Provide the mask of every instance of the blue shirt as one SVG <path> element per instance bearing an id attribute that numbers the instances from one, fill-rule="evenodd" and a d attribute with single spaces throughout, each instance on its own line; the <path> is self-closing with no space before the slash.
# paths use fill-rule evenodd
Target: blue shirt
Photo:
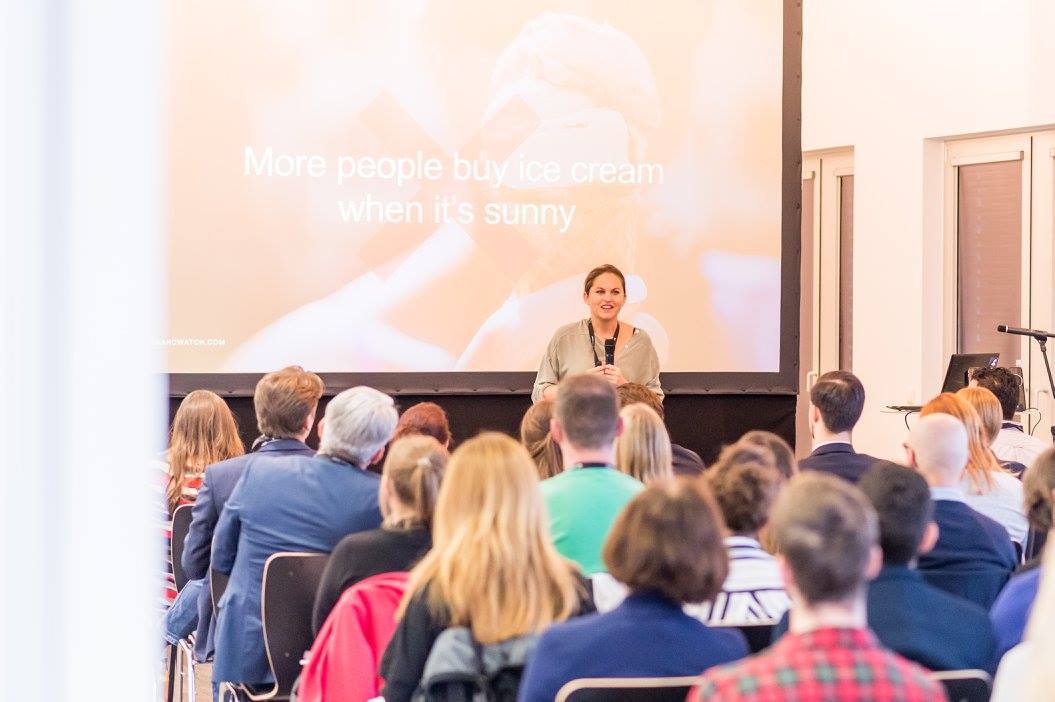
<path id="1" fill-rule="evenodd" d="M 1026 625 L 1038 590 L 1041 567 L 1037 567 L 1012 577 L 996 599 L 990 612 L 990 617 L 996 632 L 998 644 L 998 655 L 1001 656 L 1022 641 Z"/>
<path id="2" fill-rule="evenodd" d="M 583 616 L 551 627 L 542 636 L 524 672 L 518 698 L 522 702 L 552 702 L 563 685 L 572 680 L 584 677 L 659 677 L 696 675 L 715 665 L 737 660 L 749 654 L 746 642 L 739 629 L 710 627 L 684 613 L 680 605 L 656 593 L 641 592 L 631 594 L 615 609 L 606 613 Z"/>

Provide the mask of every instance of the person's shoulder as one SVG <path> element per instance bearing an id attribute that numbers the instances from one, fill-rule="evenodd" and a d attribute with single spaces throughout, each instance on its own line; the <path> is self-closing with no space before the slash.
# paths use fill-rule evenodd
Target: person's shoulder
<path id="1" fill-rule="evenodd" d="M 1020 500 L 1023 492 L 1023 486 L 1021 481 L 1009 473 L 1002 471 L 993 471 L 992 475 L 994 483 L 999 490 L 1005 493 L 1012 495 L 1016 500 Z"/>
<path id="2" fill-rule="evenodd" d="M 582 319 L 560 326 L 554 333 L 550 344 L 557 344 L 566 338 L 580 336 L 588 336 L 588 329 L 585 320 Z"/>
<path id="3" fill-rule="evenodd" d="M 768 654 L 762 654 L 730 663 L 715 666 L 704 672 L 696 689 L 697 696 L 690 695 L 688 700 L 737 700 L 743 698 L 740 684 L 741 680 L 757 678 L 763 673 L 763 669 L 768 669 Z"/>
<path id="4" fill-rule="evenodd" d="M 1017 600 L 1023 598 L 1031 600 L 1034 599 L 1039 586 L 1039 581 L 1041 568 L 1033 568 L 1033 569 L 1018 573 L 1012 576 L 1000 594 L 999 600 Z"/>
<path id="5" fill-rule="evenodd" d="M 921 579 L 915 582 L 913 596 L 917 605 L 926 610 L 939 620 L 955 621 L 961 624 L 976 624 L 980 622 L 989 622 L 988 613 L 977 603 L 949 593 Z"/>
<path id="6" fill-rule="evenodd" d="M 900 679 L 903 685 L 917 689 L 926 695 L 923 699 L 946 700 L 943 684 L 931 677 L 929 671 L 921 665 L 887 649 L 879 648 L 879 654 L 885 658 L 887 668 L 896 671 L 896 677 Z M 894 678 L 895 674 L 888 677 Z"/>

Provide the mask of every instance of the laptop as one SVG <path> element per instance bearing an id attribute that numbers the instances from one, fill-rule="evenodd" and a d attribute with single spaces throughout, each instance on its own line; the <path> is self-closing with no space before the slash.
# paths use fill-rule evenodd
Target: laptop
<path id="1" fill-rule="evenodd" d="M 955 392 L 969 385 L 970 376 L 976 369 L 985 368 L 996 368 L 999 358 L 999 353 L 973 353 L 969 354 L 953 354 L 950 358 L 941 392 Z M 918 405 L 889 405 L 888 409 L 907 412 L 918 412 L 922 407 Z"/>

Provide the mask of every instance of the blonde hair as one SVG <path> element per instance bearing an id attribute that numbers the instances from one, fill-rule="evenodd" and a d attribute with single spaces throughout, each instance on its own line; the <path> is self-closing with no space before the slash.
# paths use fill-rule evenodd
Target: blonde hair
<path id="1" fill-rule="evenodd" d="M 394 441 L 390 446 L 383 465 L 382 474 L 393 496 L 413 512 L 415 521 L 431 528 L 437 498 L 448 458 L 447 449 L 433 437 L 425 435 L 408 435 Z"/>
<path id="2" fill-rule="evenodd" d="M 402 617 L 410 598 L 426 591 L 431 612 L 448 619 L 449 626 L 469 626 L 475 639 L 484 645 L 539 631 L 572 615 L 583 595 L 572 564 L 560 556 L 552 544 L 545 507 L 539 490 L 535 466 L 524 448 L 508 436 L 490 431 L 467 441 L 452 454 L 438 498 L 433 529 L 433 548 L 411 572 L 407 590 L 397 616 Z"/>
<path id="3" fill-rule="evenodd" d="M 993 392 L 986 388 L 979 386 L 968 386 L 959 390 L 956 394 L 967 402 L 975 409 L 979 416 L 984 435 L 988 445 L 992 445 L 1002 428 L 1003 417 L 1002 408 L 999 400 Z"/>
<path id="4" fill-rule="evenodd" d="M 188 474 L 197 474 L 203 472 L 206 466 L 244 453 L 244 448 L 234 416 L 224 401 L 216 394 L 207 390 L 194 390 L 185 397 L 177 410 L 171 426 L 169 448 L 166 455 L 169 475 L 166 491 L 167 508 L 170 513 L 179 505 L 184 482 Z"/>
<path id="5" fill-rule="evenodd" d="M 549 433 L 550 421 L 553 415 L 553 400 L 541 400 L 530 407 L 523 417 L 520 426 L 520 439 L 536 465 L 539 478 L 544 480 L 563 472 L 563 462 L 561 449 Z"/>
<path id="6" fill-rule="evenodd" d="M 977 494 L 985 494 L 994 487 L 992 472 L 1005 472 L 994 455 L 985 439 L 983 425 L 980 415 L 970 403 L 961 396 L 951 393 L 942 393 L 925 405 L 920 412 L 920 417 L 938 413 L 948 414 L 959 420 L 965 427 L 968 437 L 968 457 L 966 472 L 970 482 L 972 491 Z"/>
<path id="7" fill-rule="evenodd" d="M 621 471 L 645 483 L 651 483 L 668 480 L 673 477 L 671 443 L 666 429 L 658 414 L 651 408 L 642 403 L 633 403 L 623 408 L 620 412 L 623 423 L 623 431 L 616 441 L 616 464 Z"/>

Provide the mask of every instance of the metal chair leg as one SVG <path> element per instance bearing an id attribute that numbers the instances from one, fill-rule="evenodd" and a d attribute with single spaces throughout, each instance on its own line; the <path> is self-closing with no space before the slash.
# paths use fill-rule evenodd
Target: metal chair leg
<path id="1" fill-rule="evenodd" d="M 177 646 L 170 644 L 169 649 L 168 674 L 166 698 L 167 702 L 174 702 L 176 667 Z"/>

